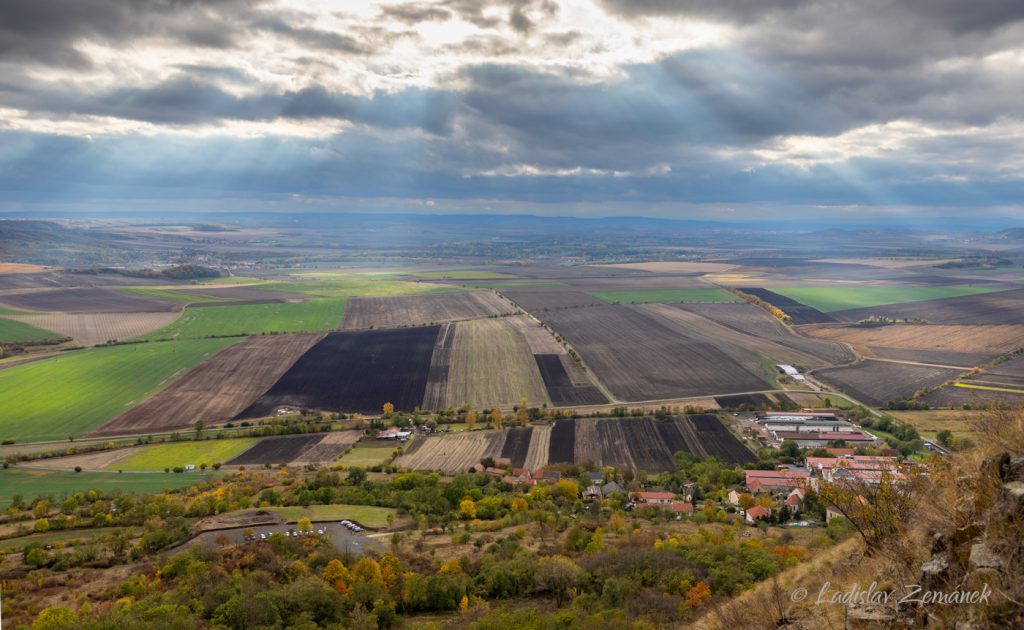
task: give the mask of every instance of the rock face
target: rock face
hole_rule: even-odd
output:
[[[956,509],[958,520],[969,523],[950,532],[938,532],[933,537],[930,559],[922,564],[919,582],[923,590],[944,593],[959,591],[982,591],[986,589],[1006,596],[990,596],[988,605],[960,605],[956,608],[937,606],[920,606],[904,611],[905,616],[914,618],[918,627],[947,627],[950,620],[946,615],[953,614],[957,628],[1010,627],[1024,627],[1024,608],[1018,602],[1024,601],[1024,480],[1024,458],[1004,453],[983,462],[978,479],[957,479],[957,485],[962,489],[961,498],[968,499],[950,509]]]

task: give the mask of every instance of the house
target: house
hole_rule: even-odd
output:
[[[603,497],[603,491],[600,485],[593,484],[587,487],[583,494],[583,500],[592,500],[599,499]]]
[[[603,496],[611,496],[615,493],[624,493],[625,489],[618,483],[614,481],[602,485],[602,490]]]
[[[746,522],[749,524],[755,524],[756,520],[763,519],[767,519],[771,514],[771,510],[762,506],[754,506],[746,510]]]
[[[647,492],[636,492],[630,493],[630,499],[636,502],[640,502],[650,504],[666,505],[671,503],[675,498],[675,493],[664,491],[651,491]]]
[[[584,474],[590,479],[593,484],[601,484],[604,480],[604,473],[601,471],[589,471]]]
[[[669,510],[679,515],[693,513],[694,507],[691,502],[681,501],[672,501],[665,507]]]
[[[790,493],[785,500],[785,504],[791,513],[796,514],[803,512],[804,500],[805,492],[799,488],[795,488]]]
[[[388,440],[407,441],[413,432],[409,431],[404,431],[395,426],[381,431],[377,433],[377,439],[382,440]]]
[[[745,471],[746,477],[746,484],[752,493],[767,492],[788,492],[795,488],[803,488],[807,486],[810,473],[806,470],[749,470]]]
[[[735,490],[731,490],[728,494],[727,499],[728,503],[732,505],[739,505],[739,500],[741,495],[742,494]]]

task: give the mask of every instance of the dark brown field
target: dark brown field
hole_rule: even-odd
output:
[[[835,317],[792,299],[764,288],[744,287],[739,290],[745,293],[757,297],[782,310],[791,317],[793,324],[811,324],[831,322],[836,321]]]
[[[583,291],[568,290],[564,287],[537,287],[539,288],[500,289],[501,293],[513,301],[526,311],[536,314],[554,310],[587,306],[600,306],[607,303]]]
[[[364,436],[362,431],[356,430],[352,431],[338,431],[325,434],[322,439],[310,448],[300,453],[289,465],[295,466],[303,466],[309,464],[319,464],[326,465],[338,459],[342,456]]]
[[[612,466],[619,470],[639,470],[653,473],[677,470],[673,453],[684,451],[700,457],[714,456],[727,463],[746,463],[756,458],[714,415],[694,415],[662,419],[644,418],[559,420],[550,434],[549,460],[553,463],[591,463],[597,466]]]
[[[324,437],[323,433],[309,435],[270,437],[262,440],[238,456],[225,463],[230,466],[271,464],[272,465],[287,464],[302,457],[305,452],[321,442]]]
[[[264,417],[274,415],[280,408],[299,409],[304,408],[347,412],[380,413],[384,404],[391,401],[397,411],[412,411],[422,404],[429,372],[430,362],[439,330],[438,326],[428,327],[330,333],[297,360],[266,393],[239,414],[239,418]]]
[[[820,380],[857,399],[861,402],[874,406],[882,406],[890,401],[907,399],[913,396],[915,392],[923,388],[939,385],[948,380],[957,378],[964,371],[955,369],[896,363],[868,359],[854,366],[828,369],[816,371],[814,376]]]
[[[92,435],[112,435],[191,428],[198,419],[209,424],[229,420],[251,404],[272,386],[306,351],[323,338],[324,334],[295,334],[252,337],[225,349],[201,364],[170,386],[97,429]]]
[[[13,308],[40,311],[109,313],[110,312],[165,312],[181,310],[184,304],[133,295],[113,289],[98,287],[80,287],[78,288],[38,290],[30,290],[0,294],[0,303]]]
[[[623,305],[573,309],[544,313],[541,318],[570,341],[596,375],[619,399],[629,401],[655,400],[712,394],[725,394],[760,390],[768,387],[760,373],[760,359],[754,352],[726,344],[716,345],[717,340],[683,328],[643,307]]]
[[[572,358],[565,354],[538,354],[534,357],[552,403],[557,406],[568,406],[602,404],[608,401],[599,389],[591,385],[577,385],[573,383],[566,369],[566,362],[571,362]]]
[[[346,305],[344,318],[341,328],[345,330],[431,325],[446,322],[468,320],[515,313],[516,309],[510,302],[489,291],[393,297],[351,298]]]

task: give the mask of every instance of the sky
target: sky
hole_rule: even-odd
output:
[[[426,0],[377,2],[270,0],[4,0],[0,5],[0,211],[274,211],[517,212],[581,216],[640,215],[729,220],[756,217],[1024,217],[1024,3],[1019,0]]]

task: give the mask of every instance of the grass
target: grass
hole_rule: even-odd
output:
[[[29,314],[28,312],[15,309],[8,308],[6,307],[0,306],[0,315],[16,315]]]
[[[106,467],[107,470],[144,471],[161,471],[166,468],[183,467],[190,464],[198,467],[204,463],[208,465],[229,460],[240,454],[258,442],[260,438],[239,438],[235,439],[218,439],[187,441],[156,444],[145,446],[126,459]]]
[[[1003,387],[987,386],[970,384],[959,382],[954,384],[955,387],[970,389],[1011,393],[1020,394],[1024,394],[1024,389],[1007,388]]]
[[[138,296],[181,303],[198,303],[221,302],[229,303],[233,300],[210,295],[190,293],[180,290],[181,287],[174,286],[169,288],[157,287],[116,287],[122,292]]]
[[[239,340],[235,339],[208,339],[202,340],[140,344],[93,348],[11,368],[0,371],[0,390],[3,400],[0,410],[0,436],[17,439],[22,442],[65,439],[69,436],[80,436],[92,430],[155,393],[208,357]]]
[[[708,287],[706,288],[694,288],[606,291],[588,291],[589,294],[609,303],[662,303],[666,304],[677,303],[740,303],[742,299],[727,291],[716,287]]]
[[[985,412],[981,411],[953,410],[923,410],[921,411],[893,411],[887,412],[901,422],[914,426],[923,437],[936,441],[938,432],[948,430],[959,436],[973,437],[976,433],[973,422],[979,419]]]
[[[386,527],[388,514],[397,518],[397,510],[389,508],[359,505],[332,504],[330,505],[312,505],[308,507],[293,506],[295,507],[271,508],[278,512],[288,522],[295,522],[304,517],[308,518],[315,523],[319,521],[334,521],[346,519],[355,521],[363,525],[376,528],[381,527]]]
[[[459,270],[451,271],[433,271],[411,272],[407,275],[425,279],[513,279],[519,277],[514,275],[503,273],[487,271]]]
[[[370,467],[386,463],[399,445],[392,442],[380,445],[357,445],[346,453],[336,464],[348,467]]]
[[[35,533],[8,539],[0,541],[0,549],[15,551],[20,551],[33,542],[47,545],[51,545],[73,541],[91,542],[119,531],[125,530],[134,533],[135,528],[107,527],[105,528],[73,529],[43,533]]]
[[[198,474],[150,473],[123,473],[85,472],[81,473],[12,468],[0,471],[0,507],[6,509],[15,494],[20,494],[27,502],[39,496],[52,495],[58,499],[92,489],[106,491],[118,490],[135,493],[152,493],[164,490],[188,487],[198,484],[215,476],[215,473]]]
[[[948,286],[842,286],[773,288],[772,291],[790,298],[824,312],[831,312],[851,309],[962,296],[980,294],[1006,290],[1005,286],[987,286],[950,285]]]
[[[331,331],[337,329],[341,322],[346,302],[345,298],[313,299],[301,302],[186,308],[182,315],[172,324],[146,335],[143,339],[198,338],[222,335],[254,335],[267,333]]]
[[[36,342],[60,338],[59,334],[33,326],[29,324],[14,320],[4,318],[0,318],[0,343],[23,343]]]

